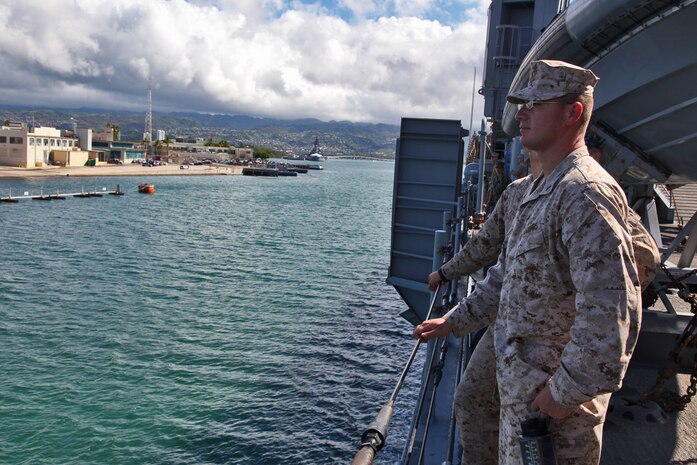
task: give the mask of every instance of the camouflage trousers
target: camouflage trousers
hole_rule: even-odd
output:
[[[472,465],[497,465],[498,461],[499,435],[499,414],[500,406],[498,388],[496,378],[495,354],[492,329],[488,328],[477,345],[468,364],[463,377],[457,388],[454,403],[454,410],[460,433],[460,441],[463,451],[463,464]]]
[[[494,343],[491,330],[487,329],[474,351],[461,382],[458,386],[454,404],[454,409],[460,432],[460,439],[463,451],[463,465],[523,465],[518,439],[520,435],[520,425],[523,420],[540,414],[529,409],[530,402],[500,404],[496,376]],[[599,464],[602,441],[602,429],[610,395],[606,394],[582,405],[578,412],[563,420],[550,420],[550,429],[555,445],[558,465],[595,465]]]

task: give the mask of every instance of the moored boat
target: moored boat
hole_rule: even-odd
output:
[[[242,169],[242,174],[246,176],[253,176],[274,177],[278,177],[279,170],[275,168],[263,167],[247,167]]]

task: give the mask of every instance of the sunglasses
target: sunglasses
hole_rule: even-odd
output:
[[[539,105],[546,104],[560,103],[561,104],[568,105],[576,102],[566,102],[556,100],[558,101],[528,101],[524,103],[517,105],[519,111],[523,109],[530,111],[534,111]]]

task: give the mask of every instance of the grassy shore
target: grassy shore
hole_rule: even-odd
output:
[[[113,165],[70,167],[60,167],[52,166],[36,168],[21,168],[0,166],[0,178],[58,177],[72,176],[79,177],[102,176],[180,176],[213,175],[240,175],[243,167],[226,165],[220,166],[211,165],[191,166],[187,169],[180,169],[180,165],[154,166],[150,167],[137,164],[127,164],[125,165]]]

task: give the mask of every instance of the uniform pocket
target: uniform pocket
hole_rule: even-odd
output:
[[[540,230],[536,230],[525,234],[519,238],[518,242],[515,246],[511,251],[512,256],[517,257],[533,250],[544,247],[545,243],[543,234]]]

